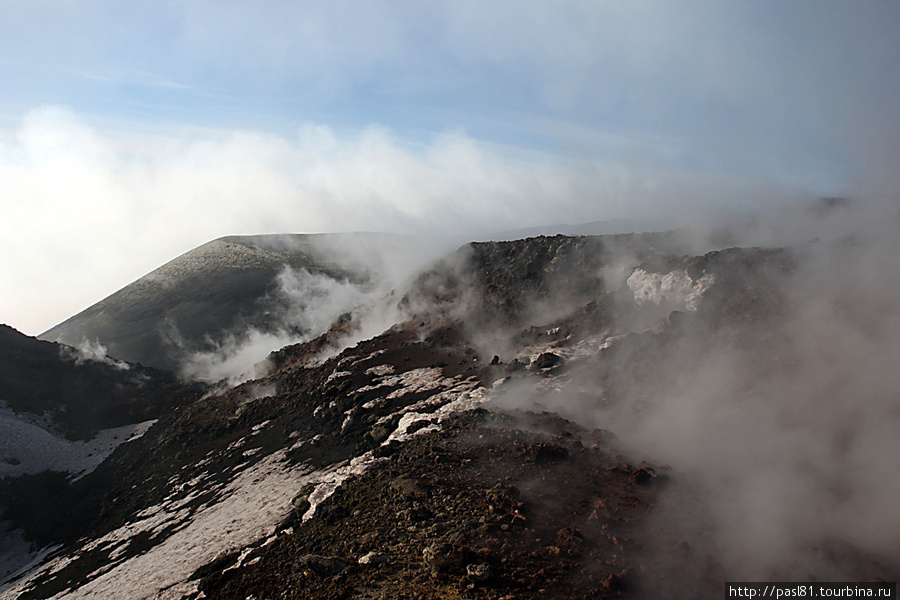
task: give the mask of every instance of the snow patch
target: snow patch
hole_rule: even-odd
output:
[[[302,517],[304,522],[313,517],[319,504],[332,495],[343,482],[351,477],[360,475],[366,472],[369,468],[390,461],[387,457],[375,457],[371,450],[362,455],[333,467],[313,473],[302,482],[303,485],[311,484],[315,485],[315,489],[310,493],[308,500],[310,507]]]
[[[364,357],[360,357],[359,355],[349,354],[340,359],[337,364],[337,368],[349,363],[351,367],[363,362],[370,360],[385,353],[385,349],[379,349]]]
[[[257,424],[252,427],[252,435],[257,435],[262,429],[266,427],[271,423],[271,419],[269,419]]]
[[[381,445],[386,445],[393,441],[404,442],[416,436],[439,430],[442,422],[456,414],[473,410],[490,399],[490,392],[498,388],[506,379],[497,381],[490,391],[482,387],[466,391],[458,395],[456,399],[442,406],[432,413],[407,412],[401,418],[396,429]],[[431,423],[411,433],[407,431],[410,425],[421,421],[427,421]]]
[[[428,408],[445,405],[454,401],[461,395],[472,391],[479,387],[478,379],[475,376],[463,381],[458,377],[444,380],[444,385],[448,387],[445,391],[429,396],[413,404],[406,406],[391,414],[380,418],[375,422],[379,424],[389,421],[398,415],[405,415],[406,413],[422,411]]]
[[[236,551],[270,535],[291,509],[291,500],[301,478],[295,469],[287,467],[284,450],[272,454],[242,473],[226,486],[219,501],[199,508],[188,520],[187,497],[163,509],[153,508],[143,512],[147,518],[126,525],[106,535],[89,542],[72,556],[100,547],[115,547],[120,560],[117,564],[99,569],[86,584],[58,597],[67,599],[100,598],[180,598],[182,591],[196,589],[196,583],[187,580],[196,569],[224,554]],[[158,545],[137,556],[122,558],[131,537],[141,532],[160,533],[174,523],[184,526]],[[0,600],[11,600],[26,591],[38,577],[61,570],[74,559],[61,556],[45,564],[18,583],[0,594]]]
[[[386,364],[371,367],[365,371],[365,374],[379,376],[379,377],[387,375],[394,373],[395,369],[392,365]]]
[[[0,478],[10,476],[15,477],[51,470],[83,476],[92,471],[121,444],[141,437],[157,420],[152,420],[116,428],[102,430],[89,441],[70,441],[41,427],[31,420],[24,418],[7,408],[0,408]]]
[[[352,375],[352,371],[342,371],[334,370],[328,377],[325,382],[326,384],[329,383],[335,379],[340,378],[346,377]]]
[[[666,274],[651,273],[637,267],[627,279],[626,283],[633,293],[635,303],[639,305],[650,303],[657,305],[670,304],[682,306],[685,310],[696,311],[704,293],[716,281],[713,274],[705,274],[695,283],[685,270],[674,270]]]
[[[400,374],[383,377],[376,383],[364,386],[356,390],[357,394],[372,391],[386,387],[401,387],[389,394],[385,399],[395,399],[412,392],[429,390],[438,388],[444,379],[442,369],[433,367],[414,369]]]
[[[6,582],[11,581],[39,565],[49,556],[59,549],[59,545],[36,549],[33,543],[26,540],[22,531],[8,529],[0,522],[0,582]],[[0,583],[0,594],[5,587]]]
[[[464,380],[459,376],[451,378],[442,377],[442,370],[437,368],[422,368],[385,378],[378,385],[365,387],[372,389],[404,384],[401,388],[392,392],[387,398],[396,398],[417,391],[433,390],[443,386],[447,389],[379,419],[377,423],[387,422],[398,415],[402,415],[395,430],[382,445],[395,441],[406,441],[414,436],[440,429],[440,423],[455,414],[474,409],[488,400],[488,390],[479,386],[477,378],[473,377]],[[302,517],[305,522],[314,516],[317,506],[328,497],[350,477],[360,475],[373,467],[390,460],[385,457],[375,457],[371,450],[364,454],[334,467],[312,474],[305,479],[304,484],[312,483],[316,486],[307,499],[311,506]],[[407,432],[412,423],[423,420],[431,422],[431,424],[412,433]],[[352,408],[344,421],[344,428],[351,422],[356,411]],[[416,412],[436,405],[438,409],[430,413]],[[493,389],[504,383],[504,379],[495,383]]]

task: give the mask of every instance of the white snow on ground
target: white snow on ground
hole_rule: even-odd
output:
[[[395,369],[392,365],[386,364],[371,367],[364,372],[370,375],[383,376],[394,373]]]
[[[346,480],[351,477],[361,475],[371,467],[391,460],[384,457],[376,458],[370,450],[362,455],[324,470],[313,473],[303,479],[302,485],[313,484],[315,488],[308,498],[310,507],[302,517],[304,522],[313,517],[318,505],[334,493],[337,488]]]
[[[452,416],[459,413],[472,410],[489,400],[489,391],[485,388],[480,387],[459,394],[456,399],[443,405],[433,413],[426,413],[406,412],[400,420],[396,429],[381,445],[388,444],[394,440],[404,442],[415,436],[440,429],[440,423]],[[410,433],[408,431],[409,425],[421,421],[428,421],[432,424]],[[493,387],[495,391],[506,379],[495,382]]]
[[[340,371],[334,370],[328,377],[325,382],[326,384],[330,382],[335,379],[345,377],[352,375],[352,371]]]
[[[395,375],[380,377],[376,383],[358,388],[357,393],[367,392],[386,387],[400,386],[400,388],[391,392],[385,399],[394,399],[410,393],[435,389],[441,386],[450,379],[443,377],[443,371],[439,368],[430,367],[415,369]]]
[[[471,377],[465,380],[461,380],[461,375],[454,378],[447,378],[443,380],[443,387],[447,387],[444,391],[434,394],[415,403],[404,407],[389,415],[380,418],[375,422],[379,424],[389,421],[397,415],[404,415],[411,412],[418,412],[430,407],[445,405],[454,401],[464,394],[471,392],[480,386],[476,377]],[[413,390],[421,382],[417,382],[412,387]],[[391,394],[398,392],[404,390],[397,390]]]
[[[386,352],[383,348],[375,351],[369,355],[361,358],[359,355],[348,354],[338,361],[337,366],[339,367],[349,363],[351,367],[362,362],[366,361],[383,354]]]
[[[96,572],[96,578],[74,591],[55,596],[60,599],[103,598],[131,598],[136,599],[173,597],[174,589],[190,589],[188,578],[196,569],[223,554],[237,550],[269,535],[291,508],[291,499],[300,485],[302,472],[287,467],[284,461],[285,451],[279,451],[243,472],[225,488],[223,500],[198,510],[182,529],[145,553],[116,564],[109,570],[102,568]],[[181,507],[176,507],[175,513],[160,509],[143,511],[145,518],[87,543],[84,549],[127,543],[135,533],[142,531],[157,531],[172,524],[173,517],[177,522]],[[28,588],[30,582],[40,575],[61,569],[68,559],[61,557],[46,563],[24,580],[0,594],[0,600],[11,600]]]
[[[141,436],[157,421],[153,420],[117,428],[102,430],[93,439],[86,441],[72,441],[50,432],[37,424],[7,408],[1,408],[0,413],[0,477],[25,475],[50,470],[61,471],[81,476],[94,470],[118,445]]]
[[[288,466],[284,459],[289,450],[280,450],[241,473],[228,485],[207,483],[208,472],[181,484],[176,474],[169,483],[172,493],[160,504],[141,511],[133,521],[101,537],[90,540],[69,556],[58,557],[39,567],[26,578],[0,593],[0,600],[11,600],[29,588],[30,583],[45,575],[60,571],[81,553],[99,549],[109,552],[111,560],[91,574],[91,580],[76,590],[54,596],[58,599],[121,598],[168,600],[196,590],[196,582],[187,580],[196,569],[225,554],[243,549],[262,540],[268,542],[292,507],[291,502],[297,491],[310,482],[315,486],[309,498],[310,507],[302,519],[312,518],[317,506],[346,480],[390,459],[375,457],[371,451],[347,461],[316,471]],[[414,369],[398,375],[388,374],[387,369],[376,369],[386,375],[373,388],[400,386],[389,395],[396,398],[415,392],[435,390],[435,394],[412,405],[399,409],[390,418],[402,415],[397,427],[388,439],[402,441],[440,427],[440,423],[453,414],[473,409],[489,399],[490,390],[480,387],[476,378],[442,377],[441,369]],[[142,554],[127,558],[129,544],[138,534],[163,535],[178,529],[161,543]],[[201,491],[218,490],[219,500],[191,512],[188,507]],[[407,430],[412,423],[424,420],[432,424],[411,433]],[[255,426],[253,433],[260,431],[268,422]],[[243,438],[231,446],[243,446]],[[432,412],[416,412],[436,407]]]

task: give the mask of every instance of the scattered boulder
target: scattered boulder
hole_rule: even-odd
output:
[[[438,574],[455,572],[459,572],[465,562],[465,553],[451,544],[447,543],[437,543],[427,547],[423,551],[423,560],[426,566],[430,568],[433,574]]]
[[[308,483],[302,487],[294,497],[291,502],[292,505],[296,513],[301,516],[305,514],[310,508],[311,504],[309,500],[310,495],[314,492],[316,487],[315,484]]]
[[[586,547],[584,536],[580,531],[572,527],[566,527],[557,531],[557,543],[558,547],[570,554],[577,554],[583,551]]]
[[[643,465],[635,469],[630,473],[630,478],[633,483],[640,485],[648,485],[654,483],[660,483],[668,479],[668,474],[657,468],[647,464],[641,464]]]
[[[491,566],[486,563],[479,563],[475,564],[471,564],[466,567],[466,579],[474,583],[482,583],[492,578],[493,574]]]
[[[383,553],[371,551],[366,554],[362,556],[358,559],[358,564],[362,565],[377,566],[382,564],[387,561],[387,557]]]
[[[551,352],[542,353],[535,361],[534,365],[536,369],[544,370],[553,368],[562,364],[563,360],[559,355]]]
[[[344,559],[337,557],[329,557],[310,554],[306,554],[301,557],[298,562],[302,567],[315,574],[321,577],[330,577],[339,574],[346,568],[348,563]]]
[[[630,582],[631,578],[630,573],[627,569],[617,573],[610,574],[606,579],[603,586],[607,592],[620,593],[628,590],[630,586]]]

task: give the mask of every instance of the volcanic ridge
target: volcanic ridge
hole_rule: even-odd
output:
[[[205,263],[181,259],[48,332],[101,342],[115,358],[2,330],[0,396],[12,417],[57,437],[88,441],[112,428],[147,423],[140,433],[124,435],[100,462],[76,473],[60,469],[0,477],[0,507],[8,538],[0,598],[173,598],[186,599],[363,598],[722,598],[726,580],[896,581],[900,568],[895,524],[871,536],[860,494],[871,491],[866,474],[888,463],[862,464],[856,448],[881,434],[882,426],[854,418],[863,407],[842,399],[857,392],[851,381],[830,385],[808,349],[826,347],[805,316],[811,279],[809,256],[835,251],[852,267],[855,241],[787,248],[730,247],[695,254],[676,232],[605,236],[560,236],[468,244],[385,288],[370,284],[378,269],[326,260],[291,237],[220,240],[195,252],[216,255]],[[296,332],[300,341],[271,352],[248,378],[196,383],[137,363],[178,368],[159,334],[167,319],[199,340],[239,323],[260,328],[265,314],[274,319],[278,276],[288,266],[366,288],[350,311],[336,301],[324,327]],[[850,302],[841,286],[819,318],[864,330],[868,305]],[[781,455],[817,435],[822,454]],[[896,402],[870,399],[885,415],[884,426],[896,423]],[[869,497],[877,518],[891,492]],[[767,547],[752,533],[772,527]],[[814,392],[799,389],[804,377],[817,381]],[[842,353],[828,345],[828,360],[841,361]],[[4,446],[6,464],[22,460]],[[824,528],[809,513],[833,520]],[[203,308],[221,301],[221,314]],[[163,275],[181,273],[168,285]]]

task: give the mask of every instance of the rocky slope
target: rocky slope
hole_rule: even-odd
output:
[[[54,525],[39,508],[51,501],[58,490],[67,490],[71,480],[84,477],[95,469],[121,444],[138,439],[158,418],[195,401],[207,388],[202,384],[182,382],[172,373],[126,363],[108,357],[101,346],[71,347],[26,336],[5,325],[0,327],[0,509],[6,522],[0,522],[0,577],[5,578],[28,563],[36,548],[32,542],[42,539],[40,532]],[[31,540],[23,540],[22,531],[8,526],[10,521],[28,529]],[[60,508],[59,520],[66,521],[66,509]]]
[[[866,411],[882,409],[884,430],[867,420],[854,421],[862,387],[826,385],[818,366],[827,358],[834,374],[840,353],[819,357],[813,347],[836,349],[810,334],[798,313],[809,289],[823,296],[823,285],[793,285],[807,280],[805,250],[734,248],[694,256],[680,253],[676,238],[654,236],[558,237],[468,245],[382,300],[398,319],[382,333],[346,347],[366,328],[371,312],[357,310],[319,337],[272,353],[265,376],[234,387],[220,387],[192,403],[167,412],[141,437],[119,447],[98,468],[74,482],[59,476],[26,489],[5,485],[6,518],[36,548],[50,548],[29,571],[7,581],[0,598],[99,597],[160,598],[719,598],[724,581],[743,578],[845,580],[897,577],[900,567],[888,512],[890,490],[873,489],[864,474],[886,477],[894,468],[865,443],[891,456],[892,401],[866,397]],[[828,296],[828,323],[854,324],[866,307],[833,304]],[[865,534],[871,514],[881,517],[883,535]],[[869,360],[868,390],[880,367]],[[852,341],[851,331],[841,328],[841,341]]]
[[[252,236],[231,236],[211,241],[171,261],[119,291],[40,335],[42,339],[76,345],[97,340],[119,359],[175,371],[188,354],[214,350],[232,335],[251,329],[264,333],[286,333],[298,338],[323,332],[342,311],[355,307],[354,297],[343,306],[325,307],[322,324],[308,315],[323,308],[316,304],[316,293],[339,285],[362,298],[393,277],[389,261],[399,262],[421,243],[412,238],[374,234],[342,234],[320,235],[287,234]],[[300,314],[289,314],[304,303],[313,304]],[[431,251],[420,251],[420,260],[427,260]]]
[[[108,357],[103,346],[89,345],[74,347],[44,341],[24,335],[5,325],[0,325],[0,401],[13,412],[40,420],[53,432],[72,440],[86,440],[94,436],[98,430],[118,427],[157,418],[196,396],[202,385],[185,385],[169,372],[127,363]]]

